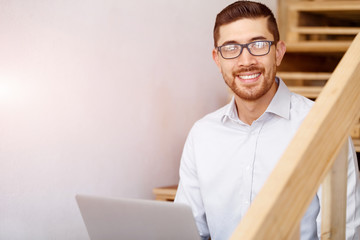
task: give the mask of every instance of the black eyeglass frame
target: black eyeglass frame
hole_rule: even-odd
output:
[[[235,44],[237,43],[231,44],[227,44],[217,47],[218,52],[220,52],[221,56],[225,59],[234,59],[240,56],[243,51],[244,48],[246,48],[251,55],[254,56],[262,56],[266,55],[270,52],[271,46],[276,42],[274,41],[265,40],[261,40],[259,41],[255,41],[245,44]],[[264,54],[257,55],[253,54],[249,48],[247,47],[251,44],[253,44],[257,42],[267,42],[269,45],[268,51]],[[240,46],[241,48],[240,52],[237,56],[229,58],[225,58],[222,53],[221,48],[229,45],[233,45]]]

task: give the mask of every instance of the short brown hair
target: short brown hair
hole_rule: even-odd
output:
[[[247,18],[256,19],[254,18],[264,17],[268,18],[268,30],[273,34],[274,38],[275,44],[279,41],[280,35],[279,37],[279,32],[275,17],[271,10],[265,5],[261,3],[257,2],[249,1],[236,1],[225,8],[217,15],[213,32],[214,42],[214,46],[217,47],[217,42],[220,36],[219,30],[221,26],[227,24],[231,23],[240,19]]]

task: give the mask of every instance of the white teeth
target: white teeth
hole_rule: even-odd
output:
[[[258,74],[246,75],[239,75],[239,78],[246,80],[248,79],[252,79],[257,77],[261,74],[259,72]]]

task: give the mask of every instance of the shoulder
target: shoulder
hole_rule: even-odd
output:
[[[303,96],[292,92],[291,94],[290,107],[290,111],[291,119],[296,119],[303,120],[309,112],[313,105],[314,105],[314,101],[311,100]]]
[[[291,105],[291,110],[302,111],[306,113],[311,109],[314,103],[315,102],[301,95],[291,92],[291,97],[290,101]]]
[[[221,126],[224,118],[228,112],[229,111],[230,103],[226,105],[204,116],[200,119],[195,122],[190,132],[192,134],[202,134],[218,127]]]

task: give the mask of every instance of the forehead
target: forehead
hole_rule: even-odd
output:
[[[264,16],[260,18],[250,19],[249,18],[243,19],[238,20],[228,24],[224,25],[219,28],[219,37],[218,44],[219,46],[227,42],[247,43],[256,40],[263,39],[270,40],[274,40],[272,33],[268,29],[268,20]]]

